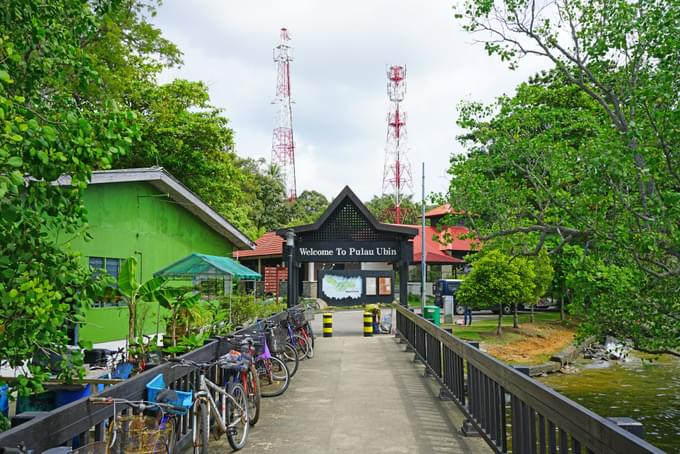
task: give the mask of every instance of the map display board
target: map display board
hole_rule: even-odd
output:
[[[390,271],[348,270],[320,270],[319,275],[319,297],[332,306],[341,306],[380,303],[390,303],[394,301],[393,284],[394,272]]]
[[[352,299],[360,299],[362,295],[363,284],[361,276],[344,276],[329,274],[322,277],[322,286],[324,290],[324,294],[329,298],[337,300]]]

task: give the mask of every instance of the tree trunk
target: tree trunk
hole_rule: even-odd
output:
[[[137,316],[136,303],[131,301],[128,305],[129,315],[128,338],[128,345],[135,345],[137,323],[136,316]]]
[[[534,316],[534,306],[536,305],[531,305],[530,316],[530,322],[532,325],[535,321]]]
[[[564,294],[561,294],[560,299],[560,321],[564,321],[565,319],[565,315],[564,298]]]
[[[513,304],[513,328],[515,328],[515,329],[519,328],[518,320],[517,303]]]
[[[497,336],[500,336],[502,333],[502,327],[501,329],[503,313],[501,309],[499,312],[498,319],[498,323],[496,333]]]

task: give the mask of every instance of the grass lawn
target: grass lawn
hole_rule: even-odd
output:
[[[539,364],[547,361],[549,357],[565,348],[574,339],[575,321],[569,319],[563,322],[559,321],[559,313],[553,312],[536,312],[534,324],[529,323],[530,314],[519,314],[519,328],[513,328],[512,316],[503,316],[501,336],[496,336],[497,318],[476,320],[474,316],[472,325],[463,327],[455,324],[445,324],[444,327],[453,327],[453,334],[461,339],[480,342],[481,347],[491,354],[508,363],[521,364]]]

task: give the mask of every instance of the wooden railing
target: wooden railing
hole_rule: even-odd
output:
[[[106,425],[113,415],[113,406],[93,403],[85,397],[0,434],[0,453],[5,448],[15,448],[20,445],[25,447],[27,451],[36,454],[53,447],[69,445],[76,439],[79,447],[97,441],[104,441],[106,434]],[[163,373],[169,388],[186,391],[192,388],[192,384],[197,384],[198,372],[192,368],[172,368],[170,364],[164,363],[105,390],[97,396],[119,398],[133,401],[146,400],[146,386],[158,373]],[[223,339],[214,339],[202,347],[186,354],[181,357],[198,362],[209,362],[228,352],[230,345]],[[191,442],[191,415],[181,417],[177,435],[179,448]],[[287,317],[287,312],[283,311],[269,318],[269,320],[277,321]],[[210,372],[209,378],[215,380],[219,371],[215,366]],[[236,332],[241,333],[253,331],[254,326],[250,326]],[[117,411],[123,411],[123,406],[117,406]]]
[[[442,385],[442,393],[449,396],[467,417],[469,422],[496,453],[546,454],[559,453],[635,454],[664,452],[647,442],[620,428],[615,424],[565,397],[557,392],[461,340],[401,306],[397,306],[397,334],[409,345],[428,370]]]

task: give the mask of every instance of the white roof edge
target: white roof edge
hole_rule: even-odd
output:
[[[255,250],[255,244],[243,233],[235,227],[162,167],[151,167],[149,168],[121,169],[98,171],[92,172],[92,177],[89,184],[125,183],[130,182],[150,182],[159,189],[167,191],[171,197],[181,203],[184,207],[202,220],[214,230],[232,242],[237,248]],[[71,176],[65,175],[57,179],[57,184],[66,186],[71,184]]]

